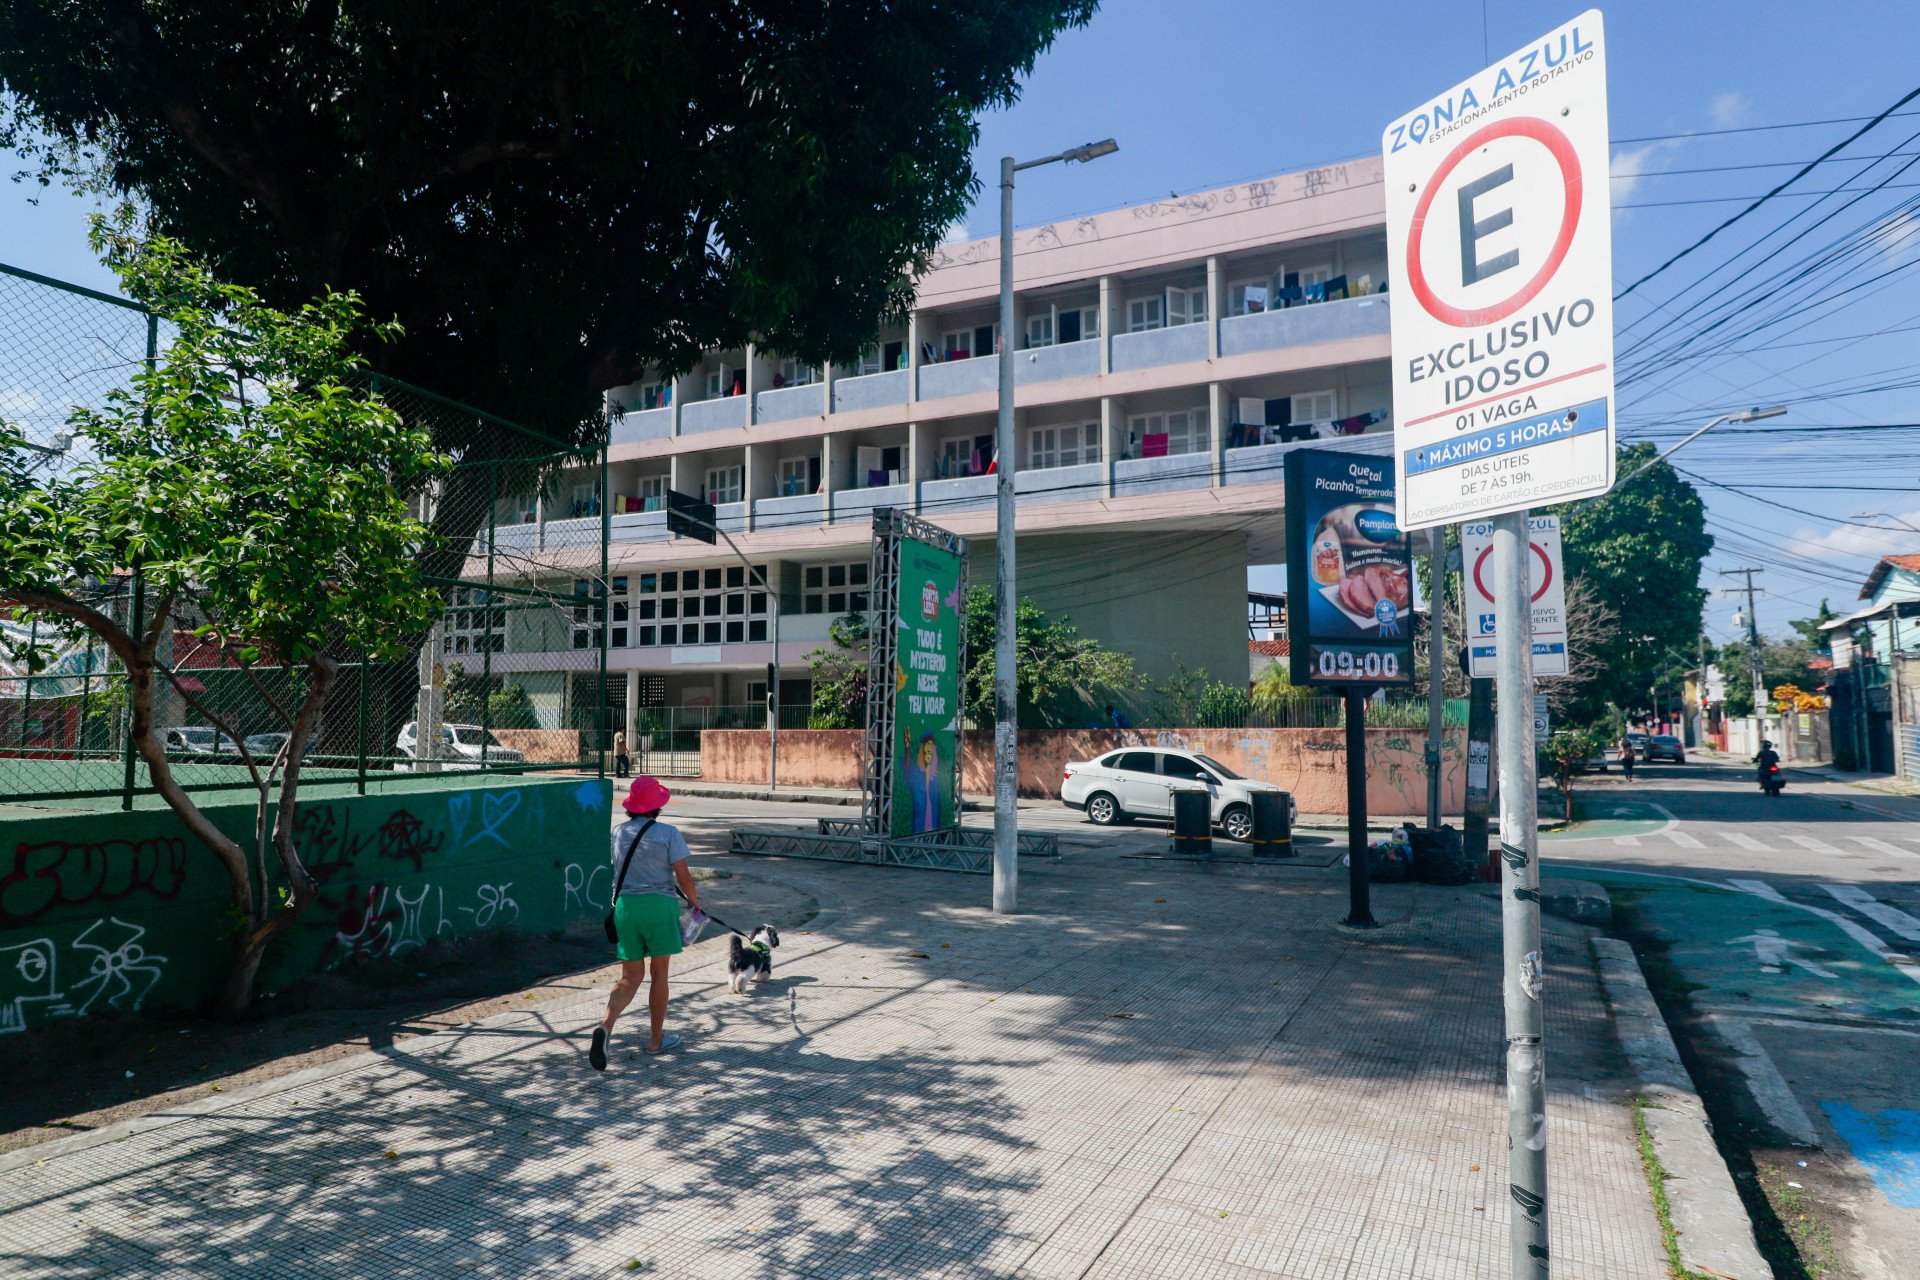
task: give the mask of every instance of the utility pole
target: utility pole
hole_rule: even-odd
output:
[[[1748,633],[1748,653],[1753,692],[1754,714],[1763,734],[1765,733],[1767,700],[1764,683],[1753,581],[1753,575],[1764,571],[1758,568],[1744,567],[1719,571],[1720,576],[1744,576],[1744,592],[1747,600],[1746,617]],[[1743,588],[1733,588],[1736,593]]]

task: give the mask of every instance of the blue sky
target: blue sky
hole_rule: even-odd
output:
[[[1051,167],[1022,175],[1018,214],[1026,225],[1374,152],[1384,121],[1580,11],[1579,6],[1492,0],[1327,4],[1247,0],[1108,0],[1087,29],[1068,33],[1040,60],[1019,104],[983,119],[978,170],[994,174],[999,155],[1033,156],[1111,134],[1122,151],[1088,166]],[[1762,627],[1777,634],[1827,597],[1844,612],[1878,553],[1920,549],[1920,430],[1865,428],[1870,424],[1920,422],[1920,388],[1834,396],[1834,392],[1900,380],[1920,330],[1920,297],[1910,270],[1920,260],[1920,163],[1788,251],[1772,251],[1801,221],[1727,270],[1760,260],[1769,271],[1856,225],[1878,225],[1879,235],[1825,275],[1773,291],[1753,314],[1783,317],[1715,355],[1697,346],[1661,350],[1650,375],[1620,391],[1622,433],[1671,441],[1725,409],[1792,399],[1792,414],[1765,426],[1836,429],[1832,434],[1756,432],[1703,439],[1675,457],[1677,465],[1752,496],[1704,486],[1719,548],[1707,569],[1712,586],[1730,585],[1714,571],[1740,564],[1763,566]],[[1911,56],[1920,23],[1908,5],[1632,0],[1606,8],[1615,182],[1615,271],[1624,286],[1724,219],[1859,126],[1848,124],[1710,134],[1705,132],[1876,114],[1920,84]],[[1824,200],[1779,198],[1618,306],[1619,351],[1672,315],[1685,322],[1724,297],[1724,273],[1685,293],[1682,287],[1808,205],[1820,217],[1849,195]],[[83,205],[61,191],[0,187],[0,261],[96,286],[112,287],[83,244]],[[1874,157],[1920,150],[1920,114],[1891,119],[1792,188],[1819,191],[1874,182],[1903,160],[1886,160],[1849,182]],[[1707,611],[1710,637],[1731,639],[1732,599],[1716,598]],[[969,219],[972,232],[992,230],[991,199]],[[1861,286],[1800,314],[1794,303]]]

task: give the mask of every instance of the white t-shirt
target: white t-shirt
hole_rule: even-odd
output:
[[[690,851],[681,833],[672,825],[655,821],[635,847],[624,881],[617,887],[615,896],[628,893],[646,893],[675,897],[673,865],[687,860]],[[629,844],[648,822],[642,818],[631,818],[612,831],[612,863],[615,877],[619,875]]]

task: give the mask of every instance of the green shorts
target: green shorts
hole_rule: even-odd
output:
[[[677,899],[654,893],[631,893],[622,895],[616,900],[614,912],[618,937],[617,954],[622,962],[640,961],[651,956],[669,956],[682,952],[679,905]]]

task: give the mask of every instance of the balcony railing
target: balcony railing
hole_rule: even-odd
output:
[[[840,412],[906,404],[911,373],[904,369],[887,372],[835,379],[833,391],[834,412]]]
[[[1023,467],[1015,473],[1015,487],[1021,501],[1026,504],[1094,500],[1104,496],[1105,467],[1098,462],[1071,466],[1044,468]]]
[[[1223,357],[1354,338],[1387,335],[1389,324],[1388,299],[1383,294],[1295,307],[1242,316],[1227,317],[1221,322],[1220,349]]]
[[[875,508],[894,507],[912,510],[913,486],[908,483],[838,491],[832,495],[832,512],[835,521],[844,521],[855,518],[864,518]]]
[[[1019,385],[1077,377],[1098,376],[1100,369],[1100,347],[1098,338],[1071,343],[1031,349],[1016,353],[1014,358],[1015,380]]]
[[[942,516],[956,512],[978,509],[993,503],[997,477],[990,475],[924,481],[921,486],[921,514],[937,522]]]
[[[1195,488],[1210,487],[1212,482],[1212,459],[1206,451],[1152,458],[1129,459],[1116,462],[1114,470],[1114,496],[1133,496]]]
[[[672,407],[661,407],[649,410],[627,412],[618,416],[612,426],[609,443],[616,445],[634,443],[646,440],[667,437],[672,433]]]
[[[924,399],[988,392],[997,389],[998,371],[998,356],[954,360],[923,366],[920,370],[920,396]]]
[[[747,420],[747,399],[743,396],[730,396],[716,399],[686,403],[681,406],[681,430],[683,435],[726,428],[745,427]]]
[[[798,527],[821,523],[824,517],[824,497],[820,493],[756,499],[754,505],[754,521],[756,529],[763,530]]]
[[[823,411],[825,400],[824,387],[819,383],[761,391],[755,394],[755,417],[757,422],[774,422],[820,415]]]
[[[1117,372],[1181,363],[1206,360],[1208,353],[1207,327],[1202,322],[1134,333],[1115,335],[1112,341],[1112,368]]]

